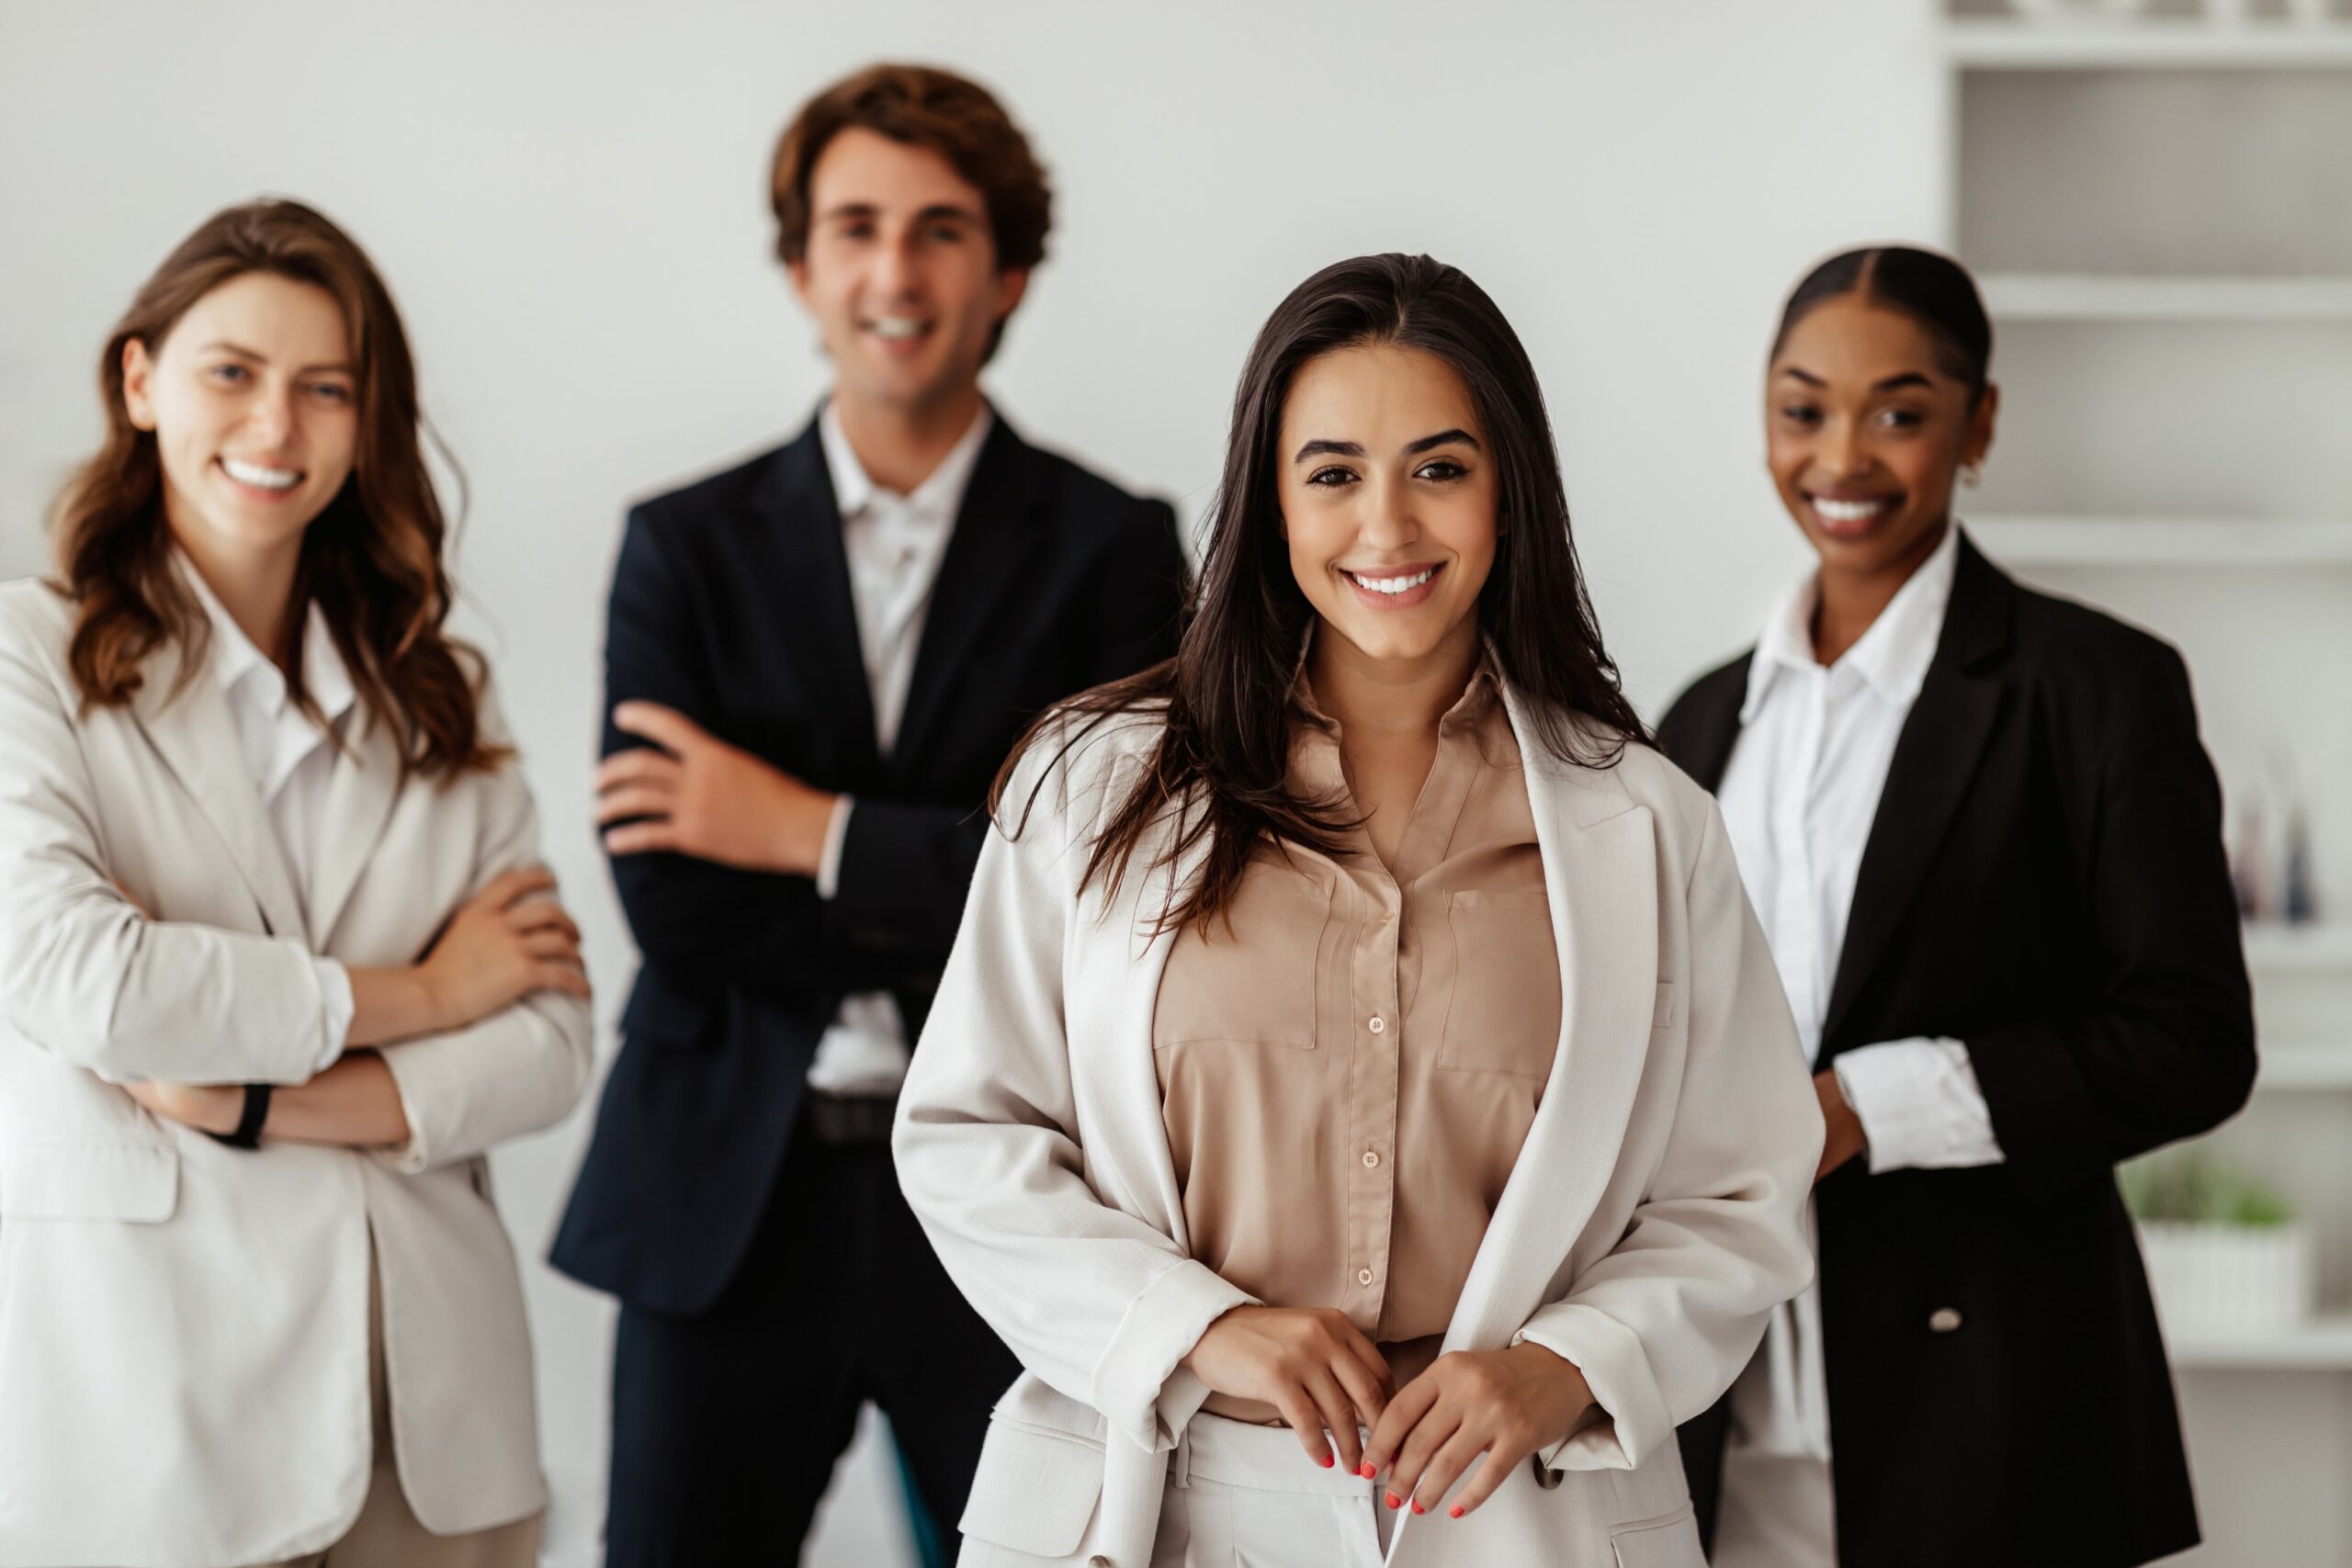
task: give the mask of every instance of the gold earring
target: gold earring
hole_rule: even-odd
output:
[[[1962,481],[1968,488],[1974,489],[1981,484],[1983,477],[1983,468],[1981,460],[1971,460],[1962,465],[1961,475]]]

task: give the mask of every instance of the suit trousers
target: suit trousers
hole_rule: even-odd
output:
[[[438,1537],[425,1530],[410,1509],[398,1478],[390,1418],[390,1393],[383,1337],[380,1277],[371,1260],[369,1315],[370,1395],[372,1415],[373,1461],[369,1485],[359,1516],[343,1538],[327,1550],[286,1560],[268,1568],[536,1568],[542,1519],[538,1515],[486,1530]]]
[[[921,1496],[943,1532],[954,1529],[964,1507],[993,1404],[1020,1371],[1012,1355],[960,1297],[900,1194],[888,1143],[827,1144],[801,1121],[744,1263],[710,1311],[687,1318],[622,1306],[615,1353],[611,1476],[606,1527],[607,1568],[748,1568],[795,1562],[837,1461],[852,1440],[860,1407],[870,1400],[885,1413]]]
[[[1382,1568],[1397,1518],[1380,1504],[1384,1483],[1313,1464],[1288,1427],[1260,1427],[1204,1414],[1193,1416],[1170,1466],[1151,1568],[1227,1568],[1234,1563],[1281,1565],[1284,1568]]]

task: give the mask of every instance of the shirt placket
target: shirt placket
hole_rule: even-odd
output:
[[[1402,1013],[1398,995],[1398,938],[1402,926],[1402,890],[1369,853],[1356,858],[1368,863],[1347,880],[1356,914],[1350,967],[1349,1077],[1348,1232],[1347,1315],[1365,1335],[1375,1337],[1387,1292],[1393,1227]]]

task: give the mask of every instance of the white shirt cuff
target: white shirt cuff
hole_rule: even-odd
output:
[[[345,1054],[349,1032],[356,1014],[356,1001],[348,972],[341,963],[331,959],[316,958],[314,964],[321,987],[322,1031],[321,1054],[312,1071],[312,1076],[324,1072]]]
[[[842,858],[849,818],[854,803],[853,797],[845,794],[838,795],[831,814],[815,878],[817,891],[821,899],[831,900],[836,896]]]
[[[1861,1122],[1868,1143],[1869,1166],[1873,1174],[1902,1168],[1953,1168],[2002,1163],[2005,1156],[1993,1129],[1990,1112],[1964,1044],[1958,1040],[1919,1037],[1861,1047],[1840,1055],[1832,1063],[1842,1094]]]

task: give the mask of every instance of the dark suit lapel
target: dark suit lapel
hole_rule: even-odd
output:
[[[1031,557],[1046,537],[1036,517],[1044,500],[1036,455],[999,415],[984,443],[949,538],[923,625],[907,704],[888,768],[891,777],[904,780],[919,773],[927,750],[952,709],[952,699],[972,648],[997,619],[1001,604],[1021,581]]]
[[[1746,698],[1754,657],[1752,652],[1706,682],[1705,690],[1690,693],[1660,728],[1659,742],[1672,761],[1711,794],[1718,790],[1742,727],[1739,716]]]
[[[862,760],[856,776],[872,776],[876,747],[873,701],[860,645],[841,516],[817,425],[813,422],[801,436],[778,453],[764,495],[778,566],[773,586],[778,600],[779,629],[792,645],[795,672],[831,711],[831,717],[849,744],[846,755]]]
[[[2017,590],[1963,536],[1951,602],[1937,652],[1900,736],[1862,858],[1822,1036],[1826,1053],[1920,890],[1920,886],[1963,802],[2003,703],[2000,656],[2007,645]]]

